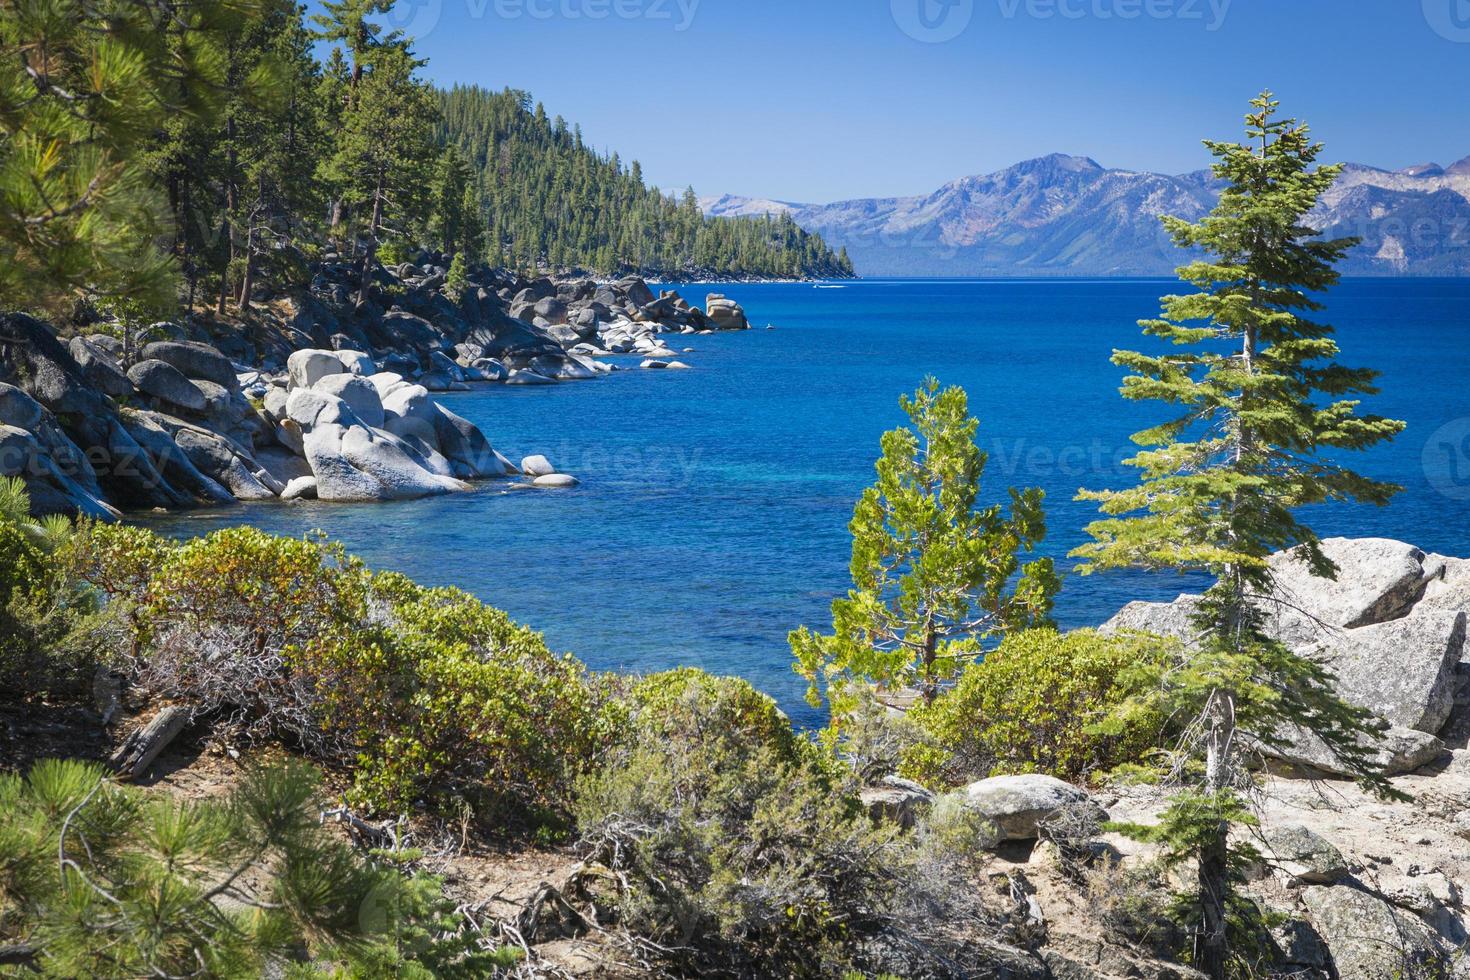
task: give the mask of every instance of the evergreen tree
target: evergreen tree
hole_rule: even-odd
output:
[[[365,303],[375,270],[377,249],[387,233],[406,235],[426,218],[426,189],[434,148],[432,129],[434,106],[429,88],[414,75],[420,64],[403,44],[389,44],[376,49],[366,73],[360,79],[353,101],[343,112],[342,125],[331,167],[332,176],[343,189],[344,199],[368,215],[363,230],[366,241],[358,300]]]
[[[1021,565],[1018,554],[1032,550],[1046,534],[1040,489],[1010,490],[1010,513],[999,505],[976,508],[987,456],[973,442],[979,421],[969,415],[967,396],[959,386],[942,390],[932,378],[913,395],[900,401],[914,428],[893,429],[883,436],[877,483],[863,493],[849,526],[853,537],[851,567],[853,590],[832,604],[833,633],[822,637],[803,627],[789,635],[797,672],[809,682],[808,700],[816,707],[824,687],[837,723],[850,711],[863,684],[889,689],[915,688],[931,702],[944,684],[981,653],[983,640],[1004,632],[1046,623],[1058,584],[1050,558]]]
[[[1366,449],[1403,431],[1404,423],[1360,414],[1358,396],[1374,393],[1374,372],[1339,366],[1332,328],[1311,318],[1322,306],[1315,298],[1339,280],[1334,265],[1357,240],[1322,240],[1304,220],[1338,176],[1339,166],[1313,166],[1321,150],[1304,125],[1275,117],[1278,105],[1267,92],[1251,102],[1247,144],[1208,141],[1216,176],[1227,184],[1217,208],[1197,224],[1166,217],[1165,224],[1179,247],[1204,250],[1209,257],[1179,269],[1181,279],[1196,291],[1163,298],[1163,317],[1140,322],[1144,332],[1180,349],[1166,354],[1117,352],[1113,362],[1132,371],[1121,392],[1129,400],[1158,400],[1175,407],[1175,417],[1134,437],[1145,449],[1130,462],[1143,471],[1140,485],[1120,491],[1083,492],[1109,516],[1089,527],[1096,541],[1077,550],[1085,572],[1114,568],[1172,569],[1210,572],[1218,581],[1206,594],[1198,619],[1198,649],[1181,669],[1169,672],[1164,696],[1198,711],[1197,739],[1186,744],[1177,770],[1194,775],[1149,836],[1170,846],[1174,860],[1197,866],[1195,962],[1214,978],[1228,972],[1234,875],[1245,850],[1230,841],[1230,825],[1250,821],[1241,755],[1250,740],[1278,746],[1306,728],[1373,785],[1384,785],[1371,771],[1370,718],[1337,698],[1326,670],[1270,637],[1265,619],[1274,591],[1267,556],[1290,548],[1319,575],[1331,578],[1336,570],[1295,510],[1306,505],[1347,501],[1384,505],[1399,488],[1358,475],[1337,461],[1343,451]]]
[[[172,304],[176,267],[158,243],[168,237],[170,211],[146,165],[144,152],[161,119],[200,119],[216,106],[221,92],[226,41],[255,10],[254,0],[141,0],[98,7],[69,0],[13,0],[0,6],[0,251],[0,307],[65,313],[78,298],[116,297],[163,309]]]

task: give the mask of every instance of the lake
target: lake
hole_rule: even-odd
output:
[[[1159,296],[1176,288],[1166,280],[870,281],[823,289],[805,283],[683,287],[691,302],[717,290],[743,303],[756,330],[670,340],[694,371],[626,370],[598,380],[543,388],[494,386],[436,397],[479,426],[512,461],[539,452],[583,482],[570,491],[507,491],[504,483],[484,483],[475,492],[416,502],[374,505],[307,503],[242,506],[146,520],[169,534],[191,535],[242,522],[291,536],[320,528],[376,567],[401,571],[426,584],[460,586],[544,632],[553,648],[574,653],[595,668],[647,672],[685,664],[745,677],[778,699],[800,724],[819,724],[822,718],[802,702],[804,683],[792,674],[785,635],[798,624],[826,628],[829,600],[847,589],[848,522],[854,500],[872,477],[880,433],[904,420],[897,401],[930,374],[968,389],[981,447],[990,454],[982,499],[1003,500],[1008,485],[1041,486],[1047,493],[1049,535],[1044,552],[1061,558],[1082,540],[1095,506],[1072,500],[1079,487],[1122,486],[1134,477],[1119,461],[1133,451],[1128,434],[1163,418],[1166,407],[1123,403],[1110,352],[1144,344],[1135,321],[1157,313]],[[1332,292],[1326,319],[1336,325],[1345,363],[1379,368],[1382,390],[1366,409],[1410,422],[1400,439],[1353,460],[1359,469],[1407,488],[1389,508],[1331,508],[1310,516],[1321,535],[1392,536],[1441,553],[1470,556],[1470,280],[1349,280]],[[1096,625],[1132,598],[1169,598],[1193,584],[1180,576],[1120,575],[1068,579],[1056,611],[1063,626]]]

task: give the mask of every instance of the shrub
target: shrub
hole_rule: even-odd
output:
[[[1150,683],[1148,668],[1157,668],[1174,655],[1172,645],[1144,636],[1105,637],[1091,630],[1062,634],[1048,628],[1015,633],[981,661],[967,667],[957,685],[929,705],[917,707],[910,715],[924,734],[923,742],[907,751],[903,772],[922,781],[956,784],[994,774],[1044,773],[1075,781],[1138,759],[1164,739],[1169,718],[1161,710],[1139,706],[1132,699]]]
[[[304,647],[291,662],[316,680],[323,723],[358,747],[358,799],[375,808],[397,808],[428,797],[441,807],[456,800],[467,802],[483,820],[501,821],[525,814],[542,823],[566,809],[570,783],[577,769],[595,755],[616,728],[605,697],[576,659],[552,654],[538,634],[460,590],[424,588],[395,573],[375,576],[370,590],[385,625],[373,630],[350,629]]]
[[[358,962],[413,965],[392,976],[487,975],[474,969],[494,959],[450,919],[436,883],[428,879],[404,880],[394,869],[376,867],[328,836],[317,817],[315,773],[301,763],[254,770],[223,800],[205,803],[180,801],[115,786],[95,766],[50,760],[36,764],[27,777],[0,775],[0,923],[0,942],[40,975],[58,977],[212,976],[244,978],[280,973],[285,962],[308,957],[325,966],[336,964],[357,972]]]
[[[318,753],[325,750],[312,677],[289,668],[290,651],[334,630],[366,619],[367,574],[337,546],[316,540],[275,537],[249,527],[225,529],[167,551],[154,569],[143,594],[137,625],[145,652],[138,665],[139,682],[160,695],[189,702],[198,714],[225,715],[244,737],[289,737]],[[130,568],[142,574],[158,557],[150,540],[138,537],[142,552],[116,558],[109,570],[127,585]]]
[[[459,590],[421,588],[400,575],[372,575],[338,546],[316,539],[277,538],[251,528],[228,529],[176,547],[143,530],[88,524],[78,536],[78,574],[107,593],[112,614],[129,624],[136,678],[155,695],[185,703],[200,717],[231,726],[240,737],[282,739],[324,762],[355,767],[355,800],[371,809],[398,810],[423,802],[445,811],[469,805],[484,822],[552,824],[566,812],[573,776],[615,730],[606,698],[578,660],[551,654],[540,635]]]
[[[596,895],[594,901],[615,908],[619,921],[676,975],[765,976],[841,976],[846,970],[919,976],[949,975],[954,963],[980,954],[947,930],[958,922],[971,929],[979,923],[972,886],[950,891],[952,868],[937,876],[923,853],[893,825],[874,824],[826,755],[792,732],[773,702],[743,681],[682,669],[644,679],[628,693],[626,735],[578,785],[577,816],[588,867],[610,867],[613,893]],[[934,857],[948,867],[952,856],[935,852]]]

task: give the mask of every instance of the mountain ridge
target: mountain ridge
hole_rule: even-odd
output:
[[[1094,276],[1169,275],[1181,264],[1180,255],[1157,218],[1164,213],[1195,221],[1214,207],[1221,185],[1207,169],[1177,175],[1106,167],[1087,156],[1053,152],[991,173],[958,177],[926,195],[862,198],[819,205],[729,194],[699,198],[705,214],[734,217],[765,213],[789,215],[803,230],[821,235],[832,249],[845,247],[860,275],[981,276]],[[1342,272],[1355,275],[1470,276],[1470,156],[1445,166],[1430,162],[1394,171],[1350,162],[1311,217],[1326,236],[1364,239],[1343,261]]]

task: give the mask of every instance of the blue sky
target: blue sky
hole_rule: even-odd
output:
[[[1107,166],[1182,172],[1208,163],[1198,139],[1237,134],[1247,99],[1269,85],[1290,113],[1308,119],[1333,158],[1396,168],[1427,160],[1448,164],[1470,153],[1470,0],[403,0],[393,14],[407,22],[434,81],[527,89],[554,114],[580,124],[589,143],[641,161],[648,180],[668,189],[692,183],[701,194],[729,192],[811,202],[927,192],[950,180],[1053,151],[1090,155]]]

